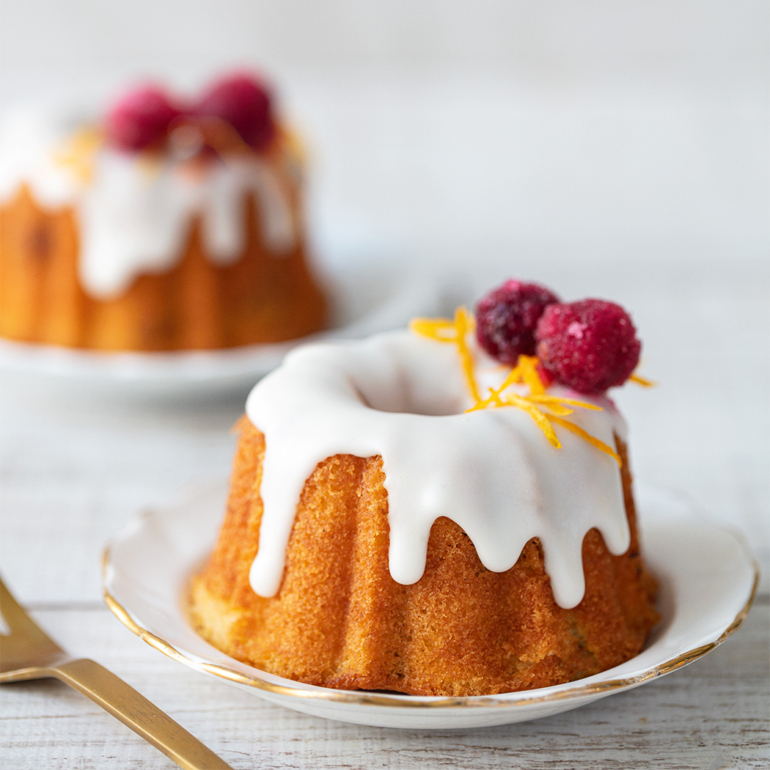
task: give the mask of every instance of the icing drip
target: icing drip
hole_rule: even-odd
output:
[[[132,155],[103,149],[97,156],[93,182],[83,194],[79,207],[82,243],[80,273],[82,283],[94,296],[107,297],[121,294],[140,273],[168,271],[180,256],[192,217],[200,213],[202,220],[202,234],[207,252],[215,263],[226,265],[236,260],[245,246],[246,236],[243,207],[247,193],[255,193],[264,225],[263,232],[267,246],[276,255],[286,253],[295,241],[293,214],[279,182],[266,161],[257,158],[230,160],[227,164],[215,160],[202,176],[187,175],[180,164],[167,160],[155,169],[144,168]]]
[[[56,162],[56,151],[61,148],[65,140],[87,122],[86,116],[33,107],[19,109],[8,117],[0,128],[0,200],[6,200],[15,195],[21,184],[26,183],[40,204],[49,208],[56,208],[72,202],[78,194],[81,186],[77,176]]]
[[[81,284],[93,297],[108,298],[122,294],[139,274],[170,271],[181,255],[193,216],[201,216],[204,246],[212,261],[224,265],[236,261],[246,244],[244,201],[250,193],[256,196],[266,245],[275,256],[285,255],[296,242],[298,226],[285,185],[272,163],[259,156],[233,156],[225,162],[213,159],[202,173],[190,174],[188,165],[170,157],[150,165],[143,156],[102,147],[93,155],[90,179],[86,181],[75,171],[55,161],[77,121],[45,120],[38,114],[23,113],[10,122],[0,138],[0,200],[13,196],[22,184],[28,184],[35,199],[48,208],[74,205],[78,220],[81,251],[79,267]]]
[[[390,534],[389,563],[392,578],[405,585],[418,581],[424,572],[430,528],[441,515],[454,520],[470,537],[484,566],[499,573],[513,567],[528,540],[540,537],[556,602],[565,609],[577,605],[583,597],[582,541],[589,529],[598,528],[612,554],[624,553],[630,541],[618,464],[571,432],[557,426],[562,449],[553,448],[527,413],[510,406],[464,413],[472,404],[454,348],[404,332],[392,332],[356,342],[306,346],[288,355],[282,366],[255,386],[247,401],[247,415],[267,437],[261,489],[264,508],[258,553],[251,570],[251,584],[257,595],[272,596],[279,590],[285,563],[285,555],[301,490],[318,463],[335,454],[382,457],[388,499]],[[569,420],[600,440],[614,447],[614,434],[625,435],[623,420],[608,400],[580,397],[602,407],[603,411],[576,410]],[[482,385],[499,387],[505,375],[474,347],[472,354],[481,368]],[[573,398],[570,390],[553,386],[549,392]]]

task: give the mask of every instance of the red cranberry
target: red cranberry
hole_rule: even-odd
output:
[[[166,136],[170,122],[181,113],[171,102],[166,93],[158,86],[148,85],[132,90],[119,100],[108,112],[105,124],[108,141],[114,146],[124,150],[137,151],[158,143]]]
[[[485,296],[476,306],[476,329],[477,339],[482,348],[499,361],[515,366],[520,354],[534,355],[536,344],[534,334],[537,323],[545,308],[552,303],[559,302],[559,298],[549,290],[536,284],[529,284],[514,280],[509,280]]]
[[[589,394],[602,393],[611,387],[623,384],[638,365],[641,345],[630,317],[622,307],[610,302],[594,299],[587,299],[579,302],[550,305],[543,313],[536,328],[537,352],[540,363],[555,379],[579,392]]]
[[[204,117],[211,116],[218,117],[229,123],[247,144],[256,149],[264,148],[272,139],[275,133],[275,126],[272,115],[270,91],[264,83],[253,76],[245,74],[235,74],[218,80],[206,91],[192,110],[193,114]]]

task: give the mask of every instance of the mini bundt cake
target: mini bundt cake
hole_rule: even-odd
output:
[[[37,109],[20,111],[6,123],[0,142],[0,336],[11,340],[110,351],[154,351],[221,348],[288,340],[314,332],[323,327],[327,310],[324,295],[308,267],[302,209],[302,157],[297,141],[276,117],[269,91],[257,77],[239,74],[217,81],[196,101],[183,105],[154,85],[127,93],[105,116],[91,121]]]
[[[586,368],[603,376],[635,366],[640,351],[630,319],[618,306],[594,300],[592,318],[552,298],[535,312],[522,299],[529,286],[519,286],[491,310],[480,304],[474,339],[472,318],[461,308],[453,320],[417,320],[409,331],[381,334],[361,342],[309,345],[294,352],[252,391],[243,417],[225,519],[214,551],[189,588],[191,616],[200,633],[217,648],[264,671],[311,684],[344,689],[388,690],[418,695],[469,696],[545,687],[599,673],[638,654],[656,620],[654,581],[645,568],[640,549],[623,419],[601,389],[577,390],[553,373],[566,354],[534,356],[535,346],[554,345],[554,309],[567,315]],[[507,341],[508,366],[487,355],[489,333]],[[537,340],[537,321],[545,332]]]

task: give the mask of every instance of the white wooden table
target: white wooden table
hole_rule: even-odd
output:
[[[720,648],[686,669],[635,690],[556,717],[509,727],[441,734],[391,731],[329,722],[274,707],[218,681],[202,677],[144,645],[113,617],[100,600],[100,555],[103,544],[138,509],[171,500],[184,486],[228,473],[234,437],[227,431],[243,409],[243,393],[217,402],[136,402],[56,394],[50,386],[26,387],[7,380],[0,385],[0,567],[7,582],[40,623],[69,651],[97,659],[128,681],[237,768],[376,768],[447,767],[470,768],[691,768],[695,770],[768,767],[770,732],[770,603],[766,580],[746,625]],[[735,523],[748,532],[767,575],[768,434],[766,265],[713,263],[697,269],[665,260],[614,267],[583,262],[573,267],[539,254],[536,262],[517,261],[516,273],[539,277],[573,299],[589,293],[616,299],[631,309],[645,341],[646,372],[663,384],[653,391],[625,388],[619,398],[631,425],[634,470],[645,481],[682,490],[709,515]],[[13,685],[0,689],[0,767],[16,770],[48,768],[171,768],[170,762],[84,698],[54,681]],[[492,261],[469,278],[457,277],[458,292],[470,297],[510,271],[510,265]]]

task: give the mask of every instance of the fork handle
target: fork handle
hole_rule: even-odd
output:
[[[75,659],[50,667],[50,674],[88,697],[186,770],[232,770],[231,767],[172,719],[121,679],[95,661],[87,659]]]

